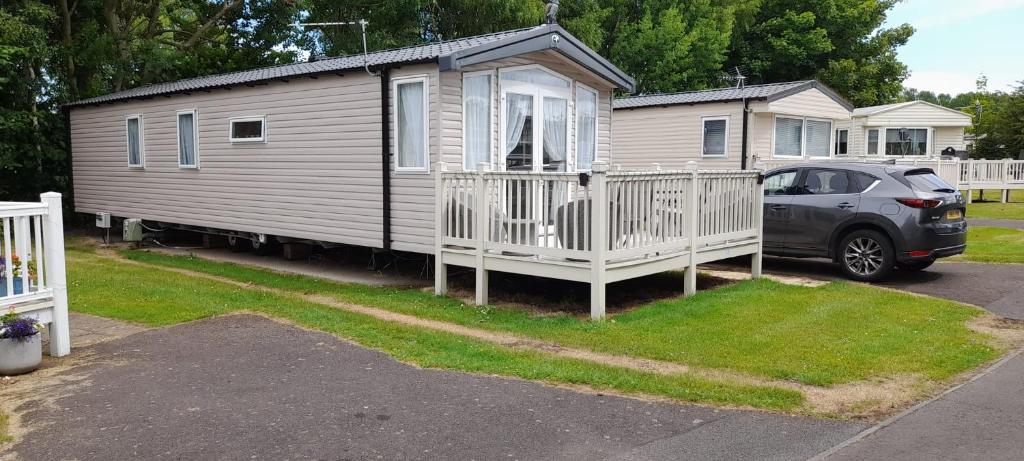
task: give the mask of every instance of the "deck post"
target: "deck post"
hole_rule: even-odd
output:
[[[609,206],[607,175],[609,168],[608,164],[602,160],[597,160],[592,164],[591,224],[591,246],[590,250],[591,264],[590,296],[592,320],[600,320],[605,317],[606,293],[606,253],[608,249],[609,235],[609,226],[608,222]]]
[[[68,355],[71,347],[68,308],[68,302],[64,248],[61,194],[54,192],[41,193],[41,202],[47,205],[48,209],[47,214],[44,219],[44,242],[45,280],[47,285],[52,291],[54,302],[52,321],[49,328],[50,332],[50,356],[57,357]]]
[[[689,244],[689,253],[688,264],[684,271],[684,296],[690,296],[695,294],[697,289],[696,277],[697,271],[697,254],[698,226],[700,219],[700,215],[698,199],[700,186],[699,181],[699,176],[696,162],[688,161],[684,169],[690,172],[690,190],[686,197],[686,206],[685,215],[688,231],[687,235]]]
[[[752,279],[756,279],[761,278],[762,274],[764,230],[763,231],[764,213],[764,192],[762,184],[757,184],[754,200],[755,205],[755,224],[757,227],[757,250],[752,256],[752,260],[751,275]]]
[[[1001,203],[1007,203],[1009,200],[1009,191],[1008,186],[1010,179],[1010,158],[1004,158],[1003,160],[1001,181],[1003,188],[1001,191]]]
[[[489,279],[484,258],[487,231],[490,214],[488,203],[486,180],[486,171],[489,167],[489,163],[481,162],[478,166],[476,175],[474,179],[474,236],[476,241],[475,256],[475,304],[480,306],[488,304],[488,291]]]
[[[436,295],[446,295],[448,290],[447,277],[447,266],[443,260],[443,241],[446,231],[446,223],[444,214],[445,208],[446,191],[444,189],[443,173],[447,170],[445,162],[437,162],[435,165],[435,186],[434,190],[435,196],[435,240],[434,263],[435,285],[434,290]]]
[[[970,204],[973,202],[973,191],[972,184],[974,176],[975,168],[974,159],[968,159],[967,166],[967,176],[966,180],[967,186],[967,203]]]

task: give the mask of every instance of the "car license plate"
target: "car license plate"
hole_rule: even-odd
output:
[[[948,210],[946,213],[946,219],[949,220],[958,220],[962,218],[962,211],[958,209],[954,209],[956,210]]]

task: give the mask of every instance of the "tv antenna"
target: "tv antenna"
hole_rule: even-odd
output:
[[[357,21],[328,22],[296,23],[294,25],[301,28],[314,27],[337,26],[359,26],[361,31],[361,36],[363,51],[363,62],[365,71],[372,76],[379,76],[379,73],[371,71],[369,67],[366,31],[369,22],[364,19],[360,19]]]
[[[736,81],[736,88],[741,89],[745,87],[745,81],[747,77],[743,75],[740,66],[735,66],[734,69],[735,76],[731,76],[732,79]]]

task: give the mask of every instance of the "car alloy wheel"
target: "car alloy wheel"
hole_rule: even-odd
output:
[[[866,237],[859,237],[850,241],[846,247],[844,253],[844,257],[845,263],[850,270],[858,275],[869,276],[878,271],[883,265],[884,261],[883,250],[881,244],[873,239]]]

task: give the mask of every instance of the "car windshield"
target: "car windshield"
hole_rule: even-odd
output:
[[[904,175],[907,180],[915,189],[926,192],[942,192],[951,193],[956,192],[954,188],[930,170],[913,170],[905,173]]]

